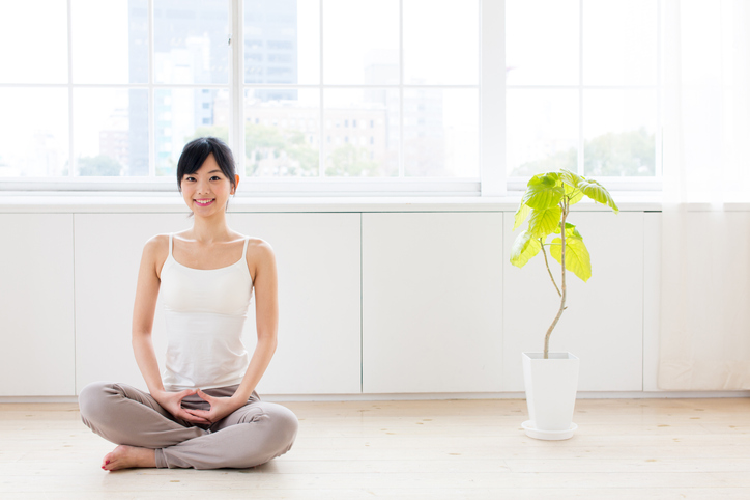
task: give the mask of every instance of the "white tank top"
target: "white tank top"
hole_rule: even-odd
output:
[[[208,389],[239,384],[247,370],[249,359],[241,339],[241,335],[252,293],[252,280],[246,259],[249,238],[245,238],[241,258],[230,266],[213,270],[200,270],[186,267],[178,263],[173,256],[173,235],[169,234],[169,253],[162,270],[160,291],[165,313],[168,343],[165,368],[162,375],[166,391],[178,391],[195,388]]]

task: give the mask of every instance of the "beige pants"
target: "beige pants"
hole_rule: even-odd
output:
[[[265,463],[289,450],[296,435],[298,423],[294,414],[283,406],[261,401],[255,391],[244,406],[223,419],[208,426],[201,426],[177,419],[159,405],[151,395],[133,387],[123,384],[96,382],[84,387],[79,396],[79,404],[83,422],[96,434],[114,443],[155,449],[156,468],[192,468],[196,469],[247,468]],[[183,399],[183,408],[209,410],[208,403],[195,394]],[[210,396],[225,397],[231,396],[238,386],[204,390]]]

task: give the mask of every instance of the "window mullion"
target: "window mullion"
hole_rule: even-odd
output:
[[[500,196],[506,192],[506,111],[506,67],[505,0],[482,0],[480,10],[481,33],[480,62],[480,121],[481,183],[481,196]]]
[[[578,88],[579,100],[578,105],[579,119],[578,124],[579,128],[577,164],[577,171],[579,175],[584,175],[584,148],[583,125],[583,0],[579,0],[579,84]]]
[[[326,146],[324,120],[325,122],[324,91],[324,80],[323,76],[324,72],[324,52],[323,45],[324,41],[323,28],[323,6],[324,0],[320,0],[319,9],[319,104],[320,116],[319,164],[318,177],[323,177],[325,172],[324,168],[324,164],[326,152],[325,150]]]
[[[404,65],[403,61],[404,57],[403,40],[403,0],[399,0],[399,5],[399,163],[399,178],[405,177],[405,167],[404,163],[405,159],[404,150]]]
[[[148,132],[148,176],[155,177],[155,128],[154,77],[154,67],[153,69],[154,59],[153,55],[154,49],[154,40],[153,19],[154,13],[153,0],[148,0],[148,13],[147,17],[148,21],[148,62],[148,96],[147,100]]]
[[[662,154],[663,148],[662,111],[663,94],[662,87],[662,1],[658,0],[657,7],[657,48],[656,52],[657,56],[657,98],[655,144],[655,178],[661,178],[663,173],[663,158]]]
[[[71,3],[72,0],[67,0],[67,36],[68,76],[67,80],[68,100],[68,145],[69,149],[68,160],[68,176],[73,178],[75,169],[74,132],[74,110],[73,106],[74,102],[73,76],[72,45],[72,21],[71,16],[72,12]]]
[[[231,20],[230,71],[230,124],[230,145],[235,154],[237,171],[244,175],[245,171],[245,153],[246,149],[244,133],[244,102],[243,98],[244,92],[244,74],[243,47],[244,43],[243,26],[243,9],[242,0],[229,0]]]

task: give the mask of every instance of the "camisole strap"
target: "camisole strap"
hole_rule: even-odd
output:
[[[250,274],[250,268],[248,263],[247,262],[247,253],[249,241],[250,237],[248,236],[244,238],[242,257],[242,258],[245,264],[245,269],[247,269],[249,274]],[[251,275],[251,279],[252,281],[252,277]]]
[[[243,258],[247,259],[247,253],[249,241],[250,238],[245,236],[244,241],[242,254]]]
[[[175,233],[169,233],[169,248],[168,259],[171,258],[173,259],[173,234]]]

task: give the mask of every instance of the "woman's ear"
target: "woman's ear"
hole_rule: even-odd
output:
[[[230,194],[234,195],[239,184],[240,178],[238,174],[235,174],[235,182],[234,187],[231,192]]]

